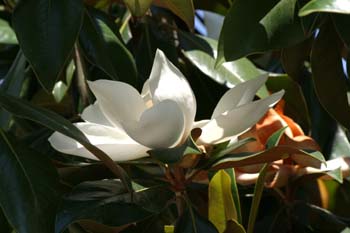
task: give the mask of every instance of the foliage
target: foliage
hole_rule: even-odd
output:
[[[215,232],[223,233],[296,232],[348,232],[350,228],[349,176],[350,152],[349,134],[350,124],[349,84],[350,4],[345,0],[99,0],[2,0],[0,7],[0,231],[6,233],[102,233],[165,232],[186,233]],[[283,100],[274,109],[278,114],[251,123],[248,128],[239,128],[244,119],[232,119],[229,123],[238,128],[233,137],[206,143],[201,141],[205,128],[201,126],[190,128],[181,143],[163,148],[154,148],[145,144],[149,156],[135,159],[119,161],[97,145],[75,126],[83,120],[82,113],[99,98],[90,84],[97,80],[111,80],[129,84],[140,93],[145,86],[160,52],[185,76],[193,91],[197,105],[195,120],[215,119],[220,99],[232,87],[242,87],[241,99],[250,94],[252,99],[246,102],[255,103],[246,119],[257,113],[265,103],[261,116],[267,111],[274,93],[285,89]],[[55,150],[48,141],[54,131],[73,139],[90,153],[88,158],[65,154]],[[115,103],[124,103],[125,111],[132,112],[131,99],[116,99]],[[239,99],[235,99],[236,115],[240,112]],[[182,92],[174,86],[167,90],[176,93]],[[257,76],[264,77],[259,82]]]

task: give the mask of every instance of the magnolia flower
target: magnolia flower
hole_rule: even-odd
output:
[[[158,148],[169,148],[174,147],[184,142],[193,128],[201,128],[202,133],[196,143],[204,145],[213,144],[228,140],[236,140],[238,135],[246,131],[258,121],[270,107],[274,105],[284,94],[283,90],[261,100],[253,101],[256,91],[266,82],[266,75],[237,85],[226,93],[218,103],[212,115],[211,119],[195,122],[196,100],[189,84],[180,71],[167,59],[162,51],[157,50],[150,77],[145,83],[141,94],[131,86],[122,82],[106,80],[99,80],[87,83],[96,98],[96,102],[85,109],[81,116],[84,122],[74,124],[86,135],[90,142],[105,152],[115,161],[122,161],[135,159],[147,156],[147,150]],[[56,132],[48,139],[52,146],[58,151],[91,159],[97,159],[80,144],[74,140],[62,134]]]

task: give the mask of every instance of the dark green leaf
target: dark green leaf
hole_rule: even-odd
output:
[[[175,233],[218,233],[218,232],[214,225],[209,221],[198,214],[192,207],[188,207],[183,214],[179,219],[175,227]]]
[[[331,16],[333,20],[336,30],[339,34],[339,35],[342,40],[346,45],[349,50],[350,46],[350,29],[349,31],[350,23],[350,15],[340,14],[333,14]]]
[[[3,82],[0,87],[0,91],[5,92],[10,95],[15,96],[20,96],[22,89],[23,82],[25,78],[25,72],[26,60],[22,52],[20,51],[19,51],[16,58],[6,76],[5,77]],[[1,128],[6,129],[9,127],[10,120],[11,118],[10,114],[2,109],[0,109],[0,124]]]
[[[25,1],[20,1],[13,14],[13,24],[20,45],[24,54],[33,68],[41,84],[48,90],[52,89],[70,55],[79,32],[83,18],[83,7],[82,0],[27,0]]]
[[[313,74],[313,81],[316,91],[317,96],[325,110],[336,120],[341,124],[350,130],[350,109],[347,94],[347,86],[348,84],[343,69],[341,59],[340,50],[337,43],[339,42],[332,23],[328,21],[320,30],[320,32],[313,45],[311,57],[311,66]]]
[[[308,106],[307,106],[305,98],[302,90],[298,83],[294,81],[286,75],[278,75],[276,76],[271,76],[266,83],[267,89],[272,92],[275,92],[281,90],[281,88],[285,90],[285,94],[284,94],[283,98],[286,102],[285,109],[285,114],[290,117],[301,125],[303,129],[308,129],[311,125]]]
[[[14,227],[16,232],[31,233],[49,233],[53,232],[56,206],[58,197],[56,191],[58,183],[57,174],[50,161],[44,156],[22,145],[18,145],[18,142],[7,136],[4,132],[0,131],[0,165],[1,169],[0,182],[0,187],[2,191],[0,197],[0,204],[11,225]]]
[[[156,149],[148,151],[149,154],[154,158],[162,162],[162,163],[171,164],[175,163],[180,162],[183,157],[190,154],[200,154],[202,153],[193,140],[191,136],[181,145],[173,148]]]
[[[347,225],[337,216],[328,211],[317,206],[301,202],[296,202],[292,208],[292,213],[295,217],[297,221],[319,233],[337,232],[341,232]]]
[[[219,43],[219,51],[218,60],[220,61],[224,57],[226,61],[232,61],[252,53],[262,52],[274,49],[290,46],[304,39],[305,37],[301,22],[297,15],[296,0],[270,0],[266,1],[244,0],[235,0],[226,17],[224,23],[221,33]]]
[[[198,50],[204,52],[212,57],[214,56],[213,50],[212,46],[208,43],[208,41],[201,37],[195,34],[190,33],[185,31],[179,30],[178,31],[179,39],[181,48],[185,50],[185,51],[189,51]]]
[[[12,233],[13,231],[13,230],[8,221],[1,208],[0,210],[0,229],[1,229],[3,233]]]
[[[0,43],[9,44],[18,44],[18,43],[15,32],[13,30],[10,26],[8,22],[2,19],[0,19]]]
[[[129,83],[129,84],[136,85],[137,79],[137,74],[135,62],[131,54],[127,49],[119,38],[115,34],[109,26],[104,21],[95,10],[86,10],[82,29],[80,33],[80,43],[88,59],[99,67],[113,79]]]
[[[116,176],[121,178],[126,186],[130,188],[130,182],[127,175],[120,166],[115,163],[112,159],[101,150],[91,144],[84,134],[69,121],[53,112],[47,110],[43,108],[40,108],[18,98],[12,97],[0,91],[0,106],[19,118],[24,118],[38,123],[48,128],[61,133],[76,140],[84,146],[88,150],[104,163]]]
[[[303,7],[301,8],[299,12],[299,16],[305,16],[312,13],[319,12],[342,13],[340,14],[350,14],[350,6],[348,1],[344,0],[312,0]]]
[[[121,226],[127,224],[136,222],[161,212],[166,206],[168,201],[173,198],[173,193],[163,187],[155,187],[138,190],[134,193],[132,201],[130,196],[120,182],[111,180],[103,180],[105,181],[85,182],[75,187],[72,192],[65,199],[61,207],[56,220],[56,233],[60,233],[70,224],[77,221],[85,219],[93,220],[106,225],[113,226]]]
[[[225,170],[230,177],[231,179],[231,188],[232,194],[236,209],[237,213],[237,223],[231,223],[232,227],[236,227],[239,228],[243,222],[242,221],[241,207],[240,203],[240,199],[237,185],[236,181],[235,172],[233,168],[231,169],[227,169]],[[229,222],[227,227],[229,228],[230,224]],[[240,224],[237,224],[238,223]]]

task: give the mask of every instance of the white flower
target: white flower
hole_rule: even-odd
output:
[[[263,76],[237,85],[226,93],[221,99],[216,107],[210,120],[194,122],[196,110],[196,99],[186,79],[178,69],[167,59],[162,51],[157,50],[150,78],[146,81],[141,94],[131,86],[122,82],[106,80],[97,80],[88,84],[96,98],[95,104],[88,106],[83,112],[81,117],[85,122],[75,124],[87,137],[90,142],[102,150],[116,161],[122,161],[135,159],[147,156],[147,151],[156,148],[169,148],[180,144],[185,141],[193,128],[202,128],[202,133],[197,143],[202,144],[211,144],[233,139],[250,128],[264,115],[266,111],[280,99],[284,93],[283,90],[261,100],[253,101],[256,92],[265,82],[267,77]],[[56,131],[49,139],[52,146],[57,150],[64,153],[95,159],[97,158],[74,140]]]

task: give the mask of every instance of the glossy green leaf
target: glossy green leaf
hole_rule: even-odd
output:
[[[296,0],[270,0],[266,1],[244,0],[235,0],[225,19],[219,42],[218,61],[223,59],[227,61],[232,61],[253,53],[262,52],[290,46],[304,39],[305,37],[301,22],[297,15],[297,10]]]
[[[254,138],[248,137],[250,138],[245,138],[236,142],[228,142],[221,146],[219,144],[219,148],[215,149],[214,150],[211,154],[210,158],[209,159],[204,166],[209,166],[224,157],[232,151],[250,142],[256,141],[256,139]]]
[[[261,152],[245,152],[234,154],[228,154],[222,157],[210,165],[215,169],[219,169],[236,167],[240,167],[248,165],[252,165],[256,164],[267,163],[286,158],[290,157],[298,164],[305,166],[309,166],[319,168],[322,163],[325,163],[325,159],[321,152],[317,151],[311,151],[303,150],[288,146],[280,145],[281,146],[276,146]]]
[[[306,102],[301,86],[287,75],[274,75],[270,77],[266,83],[267,89],[272,92],[275,92],[284,89],[285,91],[283,98],[286,102],[284,111],[287,116],[289,116],[299,124],[303,127],[302,128],[307,130],[310,127],[311,123],[309,112],[309,109]]]
[[[1,130],[0,133],[0,164],[1,170],[0,183],[0,187],[2,191],[0,195],[0,204],[8,220],[14,228],[16,232],[31,233],[48,233],[53,232],[54,228],[55,211],[57,202],[57,197],[58,178],[55,169],[45,155],[40,154],[30,149],[23,145],[19,145],[18,141],[11,138]]]
[[[214,58],[208,54],[200,50],[192,50],[188,51],[184,51],[185,56],[202,72],[217,82],[221,84],[225,84],[230,87],[242,82],[255,78],[262,73],[255,67],[253,63],[246,58],[242,58],[233,62],[226,62],[216,67]],[[212,48],[213,54],[217,55],[217,41],[207,38],[201,37],[206,40]],[[257,95],[260,97],[266,97],[268,94],[265,86],[258,91]]]
[[[312,0],[302,7],[299,12],[299,16],[305,16],[311,14],[311,13],[320,12],[338,13],[345,14],[350,14],[350,5],[349,1],[345,0]]]
[[[176,163],[181,161],[182,158],[187,155],[194,154],[199,154],[203,153],[201,151],[193,140],[190,136],[184,143],[179,146],[171,148],[157,149],[149,150],[148,153],[154,158],[163,163],[170,164]]]
[[[231,232],[238,233],[246,233],[246,232],[243,226],[236,221],[230,221],[227,223],[227,227],[225,231],[223,232],[226,233],[233,233]]]
[[[2,210],[0,210],[0,229],[5,233],[12,233],[13,231],[13,230],[8,221]]]
[[[342,171],[340,167],[339,168],[326,172],[327,175],[331,177],[335,180],[340,183],[343,183],[343,180]]]
[[[230,0],[218,0],[214,1],[210,0],[194,0],[195,9],[203,9],[209,11],[215,12],[224,15],[226,15],[227,12],[232,3],[232,1]]]
[[[269,137],[267,140],[265,147],[267,149],[269,149],[275,146],[277,146],[285,131],[288,127],[287,125],[286,127],[284,127],[280,129],[275,132],[270,136]]]
[[[209,199],[208,204],[209,219],[216,227],[220,233],[222,233],[226,231],[228,221],[235,221],[237,224],[238,214],[237,207],[234,200],[232,190],[232,185],[235,184],[235,180],[232,180],[230,175],[224,170],[220,170],[210,179],[208,190],[209,188],[208,195]]]
[[[13,14],[13,25],[21,48],[24,54],[33,68],[40,82],[47,90],[51,90],[60,74],[70,55],[82,24],[83,16],[83,5],[82,0],[28,0],[26,1],[20,1],[16,7]]]
[[[209,42],[205,37],[199,36],[195,34],[187,32],[182,30],[178,30],[179,41],[180,43],[181,48],[185,50],[186,51],[196,51],[198,50],[204,52],[212,57],[214,56],[214,51],[213,44],[209,44]]]
[[[253,198],[249,214],[249,218],[248,222],[247,233],[253,233],[256,219],[261,198],[265,185],[265,181],[266,175],[269,165],[270,164],[265,164],[261,170],[260,170],[257,182],[256,183],[254,189]]]
[[[339,157],[350,154],[350,143],[343,129],[339,126],[338,126],[335,133],[333,141],[331,147],[330,159],[336,158]]]
[[[133,223],[159,213],[165,208],[168,201],[173,198],[173,192],[162,187],[157,187],[142,189],[135,192],[132,201],[130,196],[120,182],[112,180],[104,180],[102,181],[95,181],[85,182],[76,186],[73,190],[64,200],[56,219],[56,227],[55,232],[60,233],[72,223],[81,220],[87,219],[96,221],[96,222],[111,226],[120,226]]]
[[[11,27],[10,26],[8,22],[2,19],[0,19],[0,43],[9,44],[18,44],[17,38],[15,33]]]
[[[159,6],[167,8],[184,21],[191,30],[194,28],[194,6],[192,0],[154,0],[154,3]]]
[[[26,60],[22,52],[20,51],[19,51],[15,60],[12,65],[10,69],[4,78],[4,80],[0,86],[0,91],[1,91],[13,96],[20,96],[22,89],[23,83],[25,79],[25,72]],[[4,129],[8,129],[10,123],[11,117],[11,115],[7,112],[2,109],[0,109],[0,126]]]
[[[350,112],[349,101],[347,95],[347,81],[343,69],[341,58],[340,49],[337,45],[338,38],[332,23],[328,21],[320,30],[320,32],[313,45],[311,56],[311,65],[314,85],[318,99],[327,112],[336,120],[346,128],[350,129]]]
[[[121,41],[104,20],[95,10],[86,10],[82,30],[81,29],[79,40],[85,54],[89,60],[100,68],[113,79],[128,83],[135,86],[137,82],[137,74],[135,62],[132,55]]]
[[[132,14],[133,15],[139,17],[144,16],[146,12],[147,12],[151,5],[153,1],[154,0],[123,0]]]
[[[183,214],[179,219],[175,226],[175,233],[204,233],[218,233],[218,232],[214,225],[209,221],[203,217],[198,214],[196,210],[192,207],[188,207]]]

